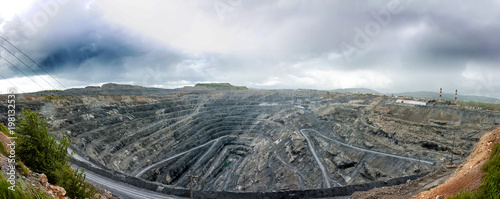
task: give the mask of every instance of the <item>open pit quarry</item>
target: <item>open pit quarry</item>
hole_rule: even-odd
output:
[[[193,188],[199,193],[238,193],[242,192],[277,193],[284,190],[327,190],[331,188],[376,182],[428,173],[449,162],[453,151],[453,161],[458,164],[468,156],[481,136],[495,128],[500,122],[500,114],[496,113],[441,105],[422,106],[396,103],[394,98],[368,94],[356,94],[303,90],[218,90],[205,88],[163,89],[151,89],[135,86],[106,84],[101,87],[93,87],[19,95],[17,103],[18,108],[30,107],[37,110],[46,118],[51,132],[58,136],[65,134],[72,139],[71,148],[76,151],[79,159],[89,165],[155,185],[156,192],[166,187],[172,190],[187,190],[190,186],[189,171],[197,176]],[[0,112],[6,112],[7,108],[2,105]],[[0,118],[3,123],[7,118],[3,114]]]

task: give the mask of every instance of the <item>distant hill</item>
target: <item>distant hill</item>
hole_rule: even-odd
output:
[[[438,100],[439,98],[439,92],[421,91],[415,92],[408,92],[394,93],[395,96],[402,96],[419,98],[429,100],[433,100],[431,99]],[[500,104],[500,99],[482,96],[468,95],[460,95],[460,92],[458,95],[458,101],[469,101],[485,103],[492,104]],[[336,92],[351,93],[369,93],[380,94],[380,92],[371,89],[365,88],[349,88],[345,89],[338,89],[332,90]],[[453,102],[455,98],[454,93],[443,93],[442,100],[445,101],[451,101]]]
[[[198,83],[194,86],[197,87],[201,87],[214,88],[218,90],[247,90],[249,89],[245,86],[234,86],[229,83]]]
[[[332,91],[336,92],[351,93],[370,93],[379,94],[379,92],[371,89],[363,88],[347,88],[345,89],[336,89]]]
[[[394,95],[398,96],[402,96],[413,97],[431,100],[432,99],[438,100],[439,98],[439,93],[437,92],[421,91],[417,92],[412,92],[394,93]],[[468,95],[460,95],[460,92],[458,95],[458,101],[472,101],[485,103],[489,103],[496,104],[500,103],[500,99],[493,98],[489,97],[480,96]],[[442,97],[442,101],[451,101],[453,102],[455,98],[454,94],[447,93],[443,93]]]
[[[235,86],[228,83],[198,83],[193,87],[189,87],[174,89],[168,89],[145,87],[134,85],[129,85],[112,83],[108,83],[101,86],[88,86],[84,88],[73,88],[65,90],[48,90],[29,93],[26,94],[48,95],[71,95],[75,94],[96,95],[121,95],[154,96],[162,96],[169,95],[172,93],[184,90],[214,89],[219,90],[248,90],[247,86]],[[469,95],[461,95],[459,92],[458,99],[459,102],[478,102],[488,104],[500,104],[500,99],[493,98],[489,97]],[[394,93],[395,96],[402,96],[419,98],[429,100],[439,100],[439,92],[421,91],[417,92],[408,92]],[[348,88],[344,89],[336,89],[330,91],[346,93],[369,93],[380,94],[380,92],[366,88]],[[454,101],[454,93],[443,93],[443,101]],[[386,94],[390,95],[391,93]]]

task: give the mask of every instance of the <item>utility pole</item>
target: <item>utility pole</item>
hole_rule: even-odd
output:
[[[192,168],[190,171],[190,174],[186,176],[190,177],[190,198],[193,199],[193,178],[198,178],[198,176],[194,176],[192,173]]]
[[[418,171],[419,175],[421,172],[421,168],[420,170],[421,166],[421,161],[420,154],[416,154],[418,155],[418,169],[417,167]]]
[[[450,152],[451,152],[451,156],[450,163],[448,164],[453,165],[453,154],[455,142],[455,132],[453,132],[453,137],[452,148]]]

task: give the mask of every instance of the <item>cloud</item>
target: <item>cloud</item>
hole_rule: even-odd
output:
[[[161,65],[165,68],[171,67],[182,58],[182,54],[171,49],[167,46],[159,45],[154,41],[127,28],[104,21],[101,14],[96,9],[87,6],[89,2],[81,1],[74,1],[61,6],[58,13],[44,26],[37,27],[36,32],[20,37],[18,32],[30,32],[30,27],[25,24],[26,20],[30,18],[30,13],[9,22],[4,27],[5,38],[15,45],[43,67],[47,72],[61,81],[66,82],[65,86],[71,87],[75,81],[81,85],[90,84],[98,82],[127,82],[139,83],[140,77],[134,77],[126,74],[136,73],[146,66]],[[7,48],[22,60],[20,61],[5,51],[1,52],[3,56],[12,62],[27,74],[35,76],[37,75],[29,70],[22,62],[26,63],[39,74],[46,75],[44,71],[3,40],[1,44]],[[10,67],[8,71],[4,64],[3,69],[7,70],[11,77],[22,77],[25,75]],[[51,85],[43,87],[47,89],[53,89]],[[34,9],[34,13],[44,11]]]
[[[72,1],[59,7],[57,12],[49,17],[46,24],[33,33],[27,23],[43,9],[41,1],[17,18],[3,23],[1,33],[43,66],[54,76],[72,86],[110,82],[129,82],[146,86],[168,87],[206,82],[228,82],[260,88],[305,88],[328,89],[355,87],[364,87],[386,92],[433,90],[440,87],[461,89],[461,93],[490,95],[491,90],[477,89],[475,85],[486,85],[479,80],[489,78],[488,74],[498,71],[500,40],[497,35],[500,30],[500,5],[493,1],[455,3],[454,1],[417,1],[395,0],[380,2],[306,0],[206,1],[201,0],[147,1],[90,0],[86,1]],[[25,76],[0,60],[1,72],[17,78]],[[498,93],[497,82],[489,80],[488,87]],[[0,54],[23,66],[0,48]],[[28,69],[24,67],[25,72],[36,77]],[[41,70],[35,67],[40,74],[45,74]]]

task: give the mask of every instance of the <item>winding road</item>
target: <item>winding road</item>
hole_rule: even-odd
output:
[[[170,199],[178,199],[181,197],[166,195],[134,186],[123,182],[119,182],[100,175],[88,170],[85,170],[86,180],[98,185],[103,188],[110,191],[115,195],[125,198],[147,198]],[[324,138],[337,144],[361,151],[378,155],[419,162],[433,165],[433,162],[429,161],[391,154],[375,151],[354,146],[332,139],[313,129],[300,129],[300,133],[306,140],[310,151],[318,165],[322,173],[325,188],[331,188],[331,180],[326,169],[321,160],[318,156],[308,135],[308,133],[313,132]],[[212,151],[215,146],[220,140],[222,138],[218,138],[198,146],[164,159],[147,167],[146,167],[135,174],[135,177],[139,177],[149,170],[161,164],[178,157],[211,144],[210,148],[208,149],[196,163],[197,165],[206,156],[209,151]],[[299,178],[301,187],[306,186],[299,171],[289,165],[273,150],[273,155],[282,163],[294,172]],[[84,158],[75,153],[72,158],[96,166]],[[80,168],[79,166],[73,165],[72,168]],[[334,181],[338,187],[340,184]]]
[[[390,157],[407,160],[420,162],[433,165],[434,163],[430,161],[423,160],[407,157],[391,154],[375,151],[358,147],[354,146],[335,140],[324,135],[320,133],[314,129],[300,129],[300,133],[306,140],[310,151],[318,165],[322,173],[323,179],[327,188],[331,187],[330,183],[330,179],[328,173],[325,168],[322,162],[318,157],[314,148],[310,140],[306,134],[305,131],[311,131],[316,133],[322,137],[326,139],[334,142],[337,144],[361,151],[378,155]],[[337,186],[340,186],[341,184],[337,182]]]
[[[302,135],[306,140],[309,148],[321,171],[323,176],[323,180],[326,186],[326,188],[331,188],[330,179],[326,170],[323,164],[319,158],[318,157],[313,147],[311,142],[308,137],[307,137],[303,131],[304,130],[300,130],[300,132]]]
[[[371,153],[379,155],[397,158],[411,161],[415,161],[427,164],[433,165],[435,163],[430,161],[425,160],[421,160],[413,158],[402,156],[392,154],[381,152],[371,150],[358,147],[335,140],[324,135],[313,129],[302,129],[299,131],[303,134],[305,133],[302,131],[312,131],[316,133],[322,137],[329,140],[334,142],[337,144],[342,145],[347,147],[365,152]]]
[[[301,189],[306,189],[308,188],[306,184],[304,179],[304,175],[293,166],[284,161],[280,155],[275,151],[277,151],[277,147],[273,141],[270,140],[272,139],[268,136],[265,136],[265,139],[271,144],[272,148],[273,155],[284,165],[289,169],[297,176],[299,185]]]
[[[199,146],[195,147],[183,152],[177,154],[168,158],[162,160],[147,167],[143,169],[136,174],[135,173],[135,177],[139,177],[152,168],[167,161],[171,160],[185,154],[197,149],[201,148],[208,145],[213,142],[214,142],[220,138],[216,139],[215,139],[208,142]]]
[[[84,172],[86,176],[85,180],[94,184],[98,185],[98,186],[111,192],[113,195],[121,197],[125,199],[179,199],[182,197],[167,195],[155,192],[145,189],[134,186],[126,183],[117,181],[103,176],[95,173],[84,168]],[[72,157],[76,160],[89,164],[94,167],[101,168],[75,153]],[[79,169],[83,168],[72,163],[71,167],[74,169]],[[71,154],[72,150],[68,148],[68,152]]]
[[[166,195],[148,190],[141,188],[122,182],[116,181],[100,175],[88,170],[85,170],[86,177],[86,181],[88,181],[92,183],[100,186],[100,187],[109,191],[115,195],[127,199],[180,199],[181,197]],[[75,165],[71,165],[73,169],[77,169],[82,168]]]

